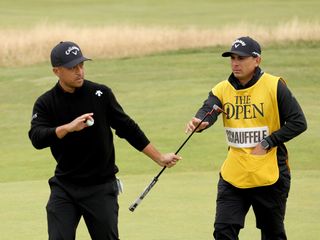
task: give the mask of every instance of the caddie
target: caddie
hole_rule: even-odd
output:
[[[191,132],[207,112],[211,110],[214,104],[222,108],[228,115],[223,115],[223,124],[225,129],[228,146],[228,152],[225,160],[221,168],[216,203],[216,213],[214,227],[214,238],[218,240],[237,240],[240,230],[244,227],[245,217],[252,206],[256,219],[256,227],[261,229],[261,240],[282,240],[287,239],[284,224],[287,200],[290,187],[290,171],[288,161],[288,155],[285,143],[306,130],[307,124],[303,111],[283,79],[265,72],[260,68],[261,58],[261,47],[257,41],[249,37],[240,37],[232,43],[231,50],[223,53],[222,57],[230,57],[232,72],[228,79],[217,84],[209,93],[208,97],[196,114],[194,118],[187,123],[186,132]],[[217,119],[217,113],[208,117],[206,122],[202,123],[198,131],[203,131],[212,125]]]

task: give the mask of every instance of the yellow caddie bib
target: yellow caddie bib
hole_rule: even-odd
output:
[[[277,86],[280,78],[264,73],[254,85],[246,89],[236,90],[227,80],[219,83],[212,90],[213,94],[218,97],[222,104],[224,109],[228,114],[228,116],[223,116],[223,122],[225,129],[227,142],[229,146],[229,150],[226,158],[221,168],[221,175],[224,180],[239,188],[250,188],[270,185],[276,182],[279,177],[279,172],[277,160],[277,147],[273,148],[264,155],[252,155],[251,151],[261,140],[280,128],[280,120],[278,111],[277,94]]]

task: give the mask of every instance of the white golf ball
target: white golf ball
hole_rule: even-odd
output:
[[[87,126],[92,126],[94,124],[94,120],[92,119],[93,120],[88,119],[86,122]]]

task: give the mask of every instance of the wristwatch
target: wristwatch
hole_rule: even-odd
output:
[[[265,150],[267,150],[271,147],[270,146],[267,140],[263,139],[262,139],[260,143]]]

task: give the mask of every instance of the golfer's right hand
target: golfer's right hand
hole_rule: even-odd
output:
[[[87,113],[78,117],[68,124],[67,125],[68,132],[80,131],[89,126],[85,123],[86,121],[87,120],[92,120],[93,113]]]
[[[201,121],[202,120],[195,117],[193,117],[187,124],[186,126],[185,133],[189,133],[193,131],[194,131],[194,130],[198,125]],[[201,123],[197,130],[197,132],[198,132],[206,128],[209,124],[209,122],[205,122],[205,121]]]
[[[77,131],[80,131],[88,126],[85,122],[87,119],[92,120],[93,113],[87,113],[78,117],[71,122],[67,124],[57,127],[55,131],[58,138],[62,139],[63,137],[69,133]]]

